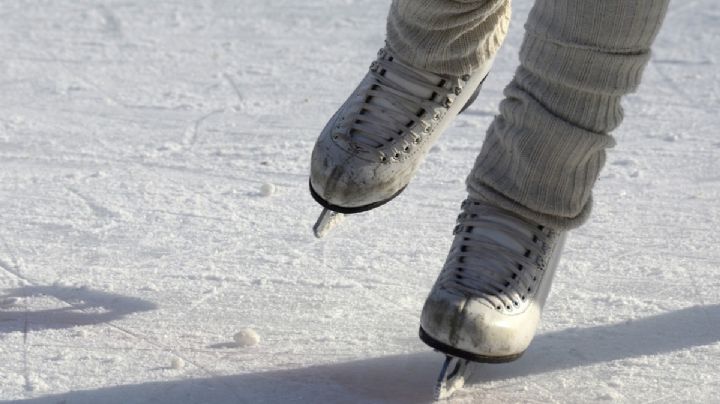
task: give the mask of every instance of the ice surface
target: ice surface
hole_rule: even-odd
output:
[[[310,196],[307,187],[310,152],[318,132],[364,74],[382,44],[388,1],[354,0],[201,1],[67,0],[37,2],[5,0],[0,1],[0,359],[0,402],[39,403],[396,403],[428,403],[442,360],[416,338],[420,309],[450,246],[452,226],[464,195],[463,183],[513,71],[530,2],[515,2],[510,35],[478,100],[449,130],[403,195],[381,209],[353,216],[321,241],[314,238],[311,227],[321,209]],[[596,188],[593,220],[571,235],[538,336],[526,356],[513,364],[479,366],[468,386],[452,402],[714,402],[720,395],[720,220],[719,55],[720,5],[715,0],[674,1],[639,92],[625,100],[626,120]],[[253,349],[237,347],[231,336],[249,324],[263,338]],[[261,196],[263,184],[273,184],[277,191],[269,198]]]

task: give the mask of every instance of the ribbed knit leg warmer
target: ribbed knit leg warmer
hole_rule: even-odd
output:
[[[526,34],[520,53],[520,65],[513,80],[505,89],[505,97],[500,106],[500,113],[489,128],[483,148],[467,181],[469,196],[482,199],[553,228],[567,229],[579,226],[587,219],[592,203],[591,191],[605,160],[605,150],[615,144],[608,134],[622,122],[621,97],[637,88],[644,68],[649,60],[650,46],[660,28],[669,0],[537,0],[526,23]]]
[[[506,35],[510,19],[510,0],[393,0],[387,22],[387,45],[394,54],[407,63],[439,74],[461,75],[470,72],[491,58],[499,48]]]

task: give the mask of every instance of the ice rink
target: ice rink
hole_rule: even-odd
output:
[[[0,403],[426,403],[432,401],[432,388],[443,358],[418,341],[419,310],[450,248],[453,224],[465,194],[464,182],[515,67],[530,1],[515,1],[511,31],[479,98],[434,147],[415,180],[399,198],[378,210],[352,216],[324,240],[315,240],[310,229],[321,210],[308,193],[310,150],[324,124],[363,76],[383,42],[388,0],[192,0],[174,1],[108,0],[1,0],[0,7]],[[507,365],[478,365],[472,382],[452,403],[579,403],[601,401],[637,403],[719,402],[720,393],[720,4],[715,0],[673,1],[639,92],[625,98],[626,119],[596,188],[594,214],[589,224],[572,232],[537,338],[524,357]],[[236,342],[234,335],[249,328],[258,333],[259,343]]]

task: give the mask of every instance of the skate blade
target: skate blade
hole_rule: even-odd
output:
[[[330,231],[341,222],[344,218],[343,214],[324,208],[317,221],[313,227],[314,236],[318,238],[323,238]]]
[[[452,396],[455,392],[463,387],[467,378],[470,376],[469,368],[470,360],[459,358],[446,354],[444,363],[435,386],[434,395],[434,400],[445,400]]]

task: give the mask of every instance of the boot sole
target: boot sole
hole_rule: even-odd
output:
[[[419,332],[419,336],[422,341],[429,346],[447,355],[448,355],[476,362],[487,363],[506,363],[516,360],[522,356],[525,351],[516,354],[504,356],[491,356],[481,355],[456,348],[439,341],[432,337],[420,327]]]
[[[314,200],[326,209],[343,214],[353,214],[368,211],[388,203],[399,195],[405,190],[406,186],[402,188],[389,198],[384,200],[361,206],[355,207],[344,207],[332,204],[324,200],[313,188],[311,182],[309,185],[310,192]]]

